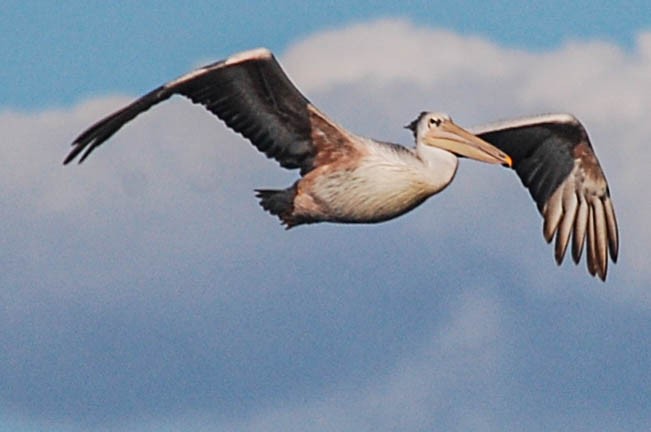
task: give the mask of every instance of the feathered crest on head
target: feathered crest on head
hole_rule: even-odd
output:
[[[410,123],[404,126],[407,129],[411,130],[414,136],[415,137],[416,137],[417,127],[418,124],[423,117],[429,113],[426,111],[422,111],[417,118]]]

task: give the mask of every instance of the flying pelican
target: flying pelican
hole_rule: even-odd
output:
[[[240,53],[190,72],[157,88],[93,125],[75,139],[64,165],[79,157],[79,164],[95,149],[136,116],[177,93],[202,105],[251,142],[268,157],[276,160],[283,168],[300,170],[301,178],[288,188],[279,190],[256,189],[262,208],[279,218],[287,228],[316,222],[371,223],[385,221],[406,213],[446,187],[456,175],[459,156],[513,168],[529,191],[544,219],[543,234],[548,243],[555,237],[555,259],[561,265],[571,236],[573,240],[572,257],[577,265],[587,242],[587,267],[590,274],[606,280],[608,257],[615,263],[618,255],[618,227],[606,179],[582,125],[570,114],[555,114],[497,123],[467,131],[455,124],[446,113],[423,112],[407,126],[414,134],[415,148],[409,149],[400,145],[373,140],[353,134],[331,120],[308,101],[292,83],[270,51],[261,48]]]

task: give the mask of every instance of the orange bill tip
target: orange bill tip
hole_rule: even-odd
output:
[[[505,159],[505,163],[504,165],[509,167],[510,168],[514,167],[513,166],[512,158],[510,156],[506,155]]]

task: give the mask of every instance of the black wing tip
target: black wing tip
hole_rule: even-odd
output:
[[[65,158],[62,165],[67,165],[74,161],[81,153],[81,155],[77,161],[79,165],[87,158],[97,145],[86,143],[80,142],[79,139],[71,144],[73,148],[72,149]]]
[[[165,86],[160,86],[129,104],[98,121],[83,132],[73,141],[71,150],[64,160],[63,164],[66,165],[73,161],[80,154],[82,154],[78,162],[81,163],[92,153],[94,149],[110,138],[126,124],[141,113],[146,111],[152,106],[170,97],[174,94],[174,90],[170,90]]]
[[[63,165],[67,165],[71,163],[79,154],[83,150],[84,146],[76,142],[72,143],[73,148],[68,154],[65,158],[63,162]],[[78,161],[78,163],[82,163],[83,157]]]

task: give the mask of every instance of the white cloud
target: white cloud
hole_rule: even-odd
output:
[[[97,99],[75,107],[34,114],[0,112],[0,127],[5,145],[0,170],[4,230],[1,257],[13,270],[0,276],[6,288],[0,293],[7,363],[0,376],[32,385],[0,396],[32,414],[34,391],[56,416],[84,423],[65,409],[91,408],[82,399],[109,373],[123,377],[109,396],[138,398],[152,371],[137,359],[155,359],[161,371],[176,370],[174,360],[190,352],[194,356],[182,370],[201,370],[212,385],[231,369],[245,384],[203,392],[207,408],[188,409],[196,399],[193,386],[161,372],[162,386],[147,394],[164,409],[143,408],[157,431],[164,411],[179,412],[183,422],[216,422],[240,430],[293,430],[423,430],[442,423],[454,430],[505,430],[518,415],[503,413],[505,401],[528,385],[527,377],[505,378],[508,356],[522,357],[527,340],[511,336],[516,331],[547,334],[518,314],[547,307],[557,314],[559,304],[584,303],[585,321],[605,332],[611,327],[594,312],[607,312],[625,322],[614,334],[622,340],[639,333],[627,312],[649,313],[649,261],[651,205],[648,199],[651,123],[644,120],[651,107],[651,34],[641,34],[633,52],[600,41],[571,43],[541,54],[504,48],[492,42],[396,20],[384,20],[316,34],[290,47],[280,58],[295,83],[322,108],[350,129],[405,142],[410,138],[400,127],[423,109],[446,109],[463,125],[546,111],[571,111],[585,122],[610,181],[622,230],[622,255],[604,287],[592,282],[584,269],[554,268],[551,248],[542,244],[541,223],[527,193],[511,172],[464,161],[452,187],[403,219],[375,227],[316,226],[284,232],[275,220],[261,212],[252,194],[253,187],[290,185],[296,174],[284,172],[201,109],[175,99],[138,118],[99,149],[81,166],[61,167],[67,144],[85,127],[131,99],[123,97]],[[271,382],[234,418],[211,411],[224,400],[236,405],[249,380]],[[106,359],[106,347],[93,346],[95,340],[112,342],[116,357],[129,359],[132,370],[119,369],[119,361],[99,370],[81,360]],[[78,370],[88,375],[77,395],[56,387],[52,377],[75,377]],[[383,359],[368,371],[347,364],[363,354]],[[300,365],[306,378],[293,370],[284,350],[306,358]],[[453,306],[444,318],[420,307],[440,304]],[[120,425],[126,408],[117,401],[115,411],[100,411],[97,417],[114,415]],[[163,393],[171,388],[179,392],[177,406]],[[284,376],[290,383],[278,391],[272,381]],[[538,372],[545,378],[557,372],[552,367]],[[504,293],[518,297],[505,306]],[[358,372],[359,386],[346,381]],[[609,348],[596,344],[602,355]]]
[[[437,82],[457,77],[460,72],[464,75],[470,74],[479,79],[490,79],[511,75],[518,55],[516,51],[504,50],[492,43],[476,37],[466,37],[450,31],[417,27],[406,21],[398,20],[383,20],[356,25],[343,30],[339,29],[318,33],[290,47],[283,57],[289,71],[305,91],[316,91],[337,85],[368,80],[372,82],[385,84],[394,81],[404,81],[428,88]]]

